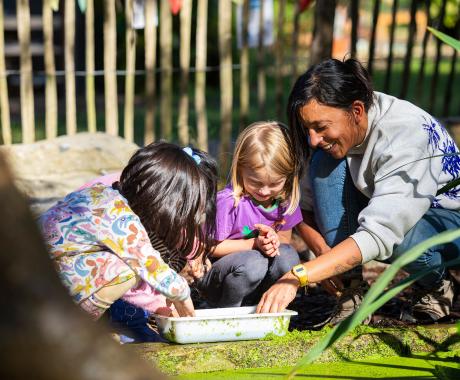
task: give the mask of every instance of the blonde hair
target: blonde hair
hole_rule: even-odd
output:
[[[288,208],[283,214],[292,214],[298,205],[300,196],[299,187],[298,169],[296,165],[296,161],[292,152],[293,148],[289,137],[287,128],[284,124],[274,121],[261,121],[250,125],[240,133],[237,139],[230,172],[234,198],[236,207],[244,193],[244,188],[241,173],[242,168],[258,169],[264,168],[268,171],[280,176],[286,177],[286,183],[280,195],[281,201]]]

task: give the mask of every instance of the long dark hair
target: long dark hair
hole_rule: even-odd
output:
[[[160,239],[170,251],[177,249],[183,256],[187,256],[194,252],[191,259],[204,252],[209,253],[214,243],[217,183],[217,164],[207,153],[193,149],[193,157],[176,145],[165,142],[156,142],[140,149],[133,155],[121,174],[120,181],[113,184],[128,201],[130,207],[139,218],[150,236],[154,236]],[[194,251],[194,241],[196,237],[198,249]]]
[[[297,159],[302,162],[309,155],[308,137],[300,113],[300,109],[310,101],[315,100],[320,104],[338,108],[349,112],[354,101],[359,100],[364,103],[366,113],[373,103],[374,99],[372,82],[366,69],[362,66],[360,62],[354,59],[348,59],[344,61],[340,61],[336,59],[328,59],[310,68],[298,78],[293,87],[289,96],[287,110],[290,132],[294,145]]]

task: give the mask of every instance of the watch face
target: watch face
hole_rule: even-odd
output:
[[[295,272],[300,273],[303,271],[303,268],[297,268],[296,267]]]

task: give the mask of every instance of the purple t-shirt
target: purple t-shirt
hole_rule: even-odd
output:
[[[218,192],[217,197],[216,236],[216,240],[221,241],[229,239],[240,239],[250,237],[250,233],[254,228],[254,224],[264,224],[276,229],[278,231],[282,231],[291,229],[302,221],[302,216],[299,206],[295,209],[294,213],[283,215],[286,209],[285,207],[279,205],[278,201],[271,207],[267,209],[260,205],[258,205],[248,196],[243,196],[240,200],[237,207],[234,207],[233,189],[229,186]]]

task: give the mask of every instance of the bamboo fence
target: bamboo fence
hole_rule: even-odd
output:
[[[182,0],[178,16],[172,13],[169,0],[127,0],[119,2],[112,0],[85,0],[85,10],[80,10],[75,0],[43,0],[40,27],[43,45],[42,55],[33,52],[36,41],[36,16],[30,13],[29,0],[16,0],[16,21],[19,68],[12,67],[7,45],[11,40],[11,23],[5,15],[4,1],[0,0],[0,105],[1,137],[3,144],[35,142],[36,136],[35,104],[39,103],[40,75],[44,80],[45,138],[50,139],[59,134],[59,91],[65,92],[65,134],[72,134],[85,130],[92,132],[102,130],[111,135],[122,134],[126,140],[147,144],[157,139],[176,140],[183,145],[193,144],[204,150],[210,149],[209,133],[211,106],[218,110],[218,129],[213,138],[219,140],[213,147],[225,172],[229,165],[233,140],[238,132],[257,119],[274,118],[285,120],[286,89],[306,66],[302,52],[311,52],[311,60],[322,59],[331,54],[335,1],[326,0],[319,2],[305,11],[285,0],[274,0],[273,34],[275,38],[273,46],[265,46],[265,16],[269,13],[268,1],[259,1],[258,24],[256,43],[249,44],[252,4],[250,0],[210,2],[206,0]],[[443,114],[447,115],[452,108],[451,99],[458,90],[457,55],[455,51],[446,57],[443,44],[426,33],[417,41],[419,25],[416,21],[418,13],[425,13],[429,25],[439,27],[447,1],[441,1],[441,14],[433,18],[429,12],[430,1],[411,0],[410,4],[404,55],[399,58],[403,65],[401,74],[394,74],[397,16],[401,6],[399,0],[390,1],[392,22],[387,32],[390,48],[387,57],[379,57],[380,69],[384,66],[383,90],[389,92],[396,81],[396,75],[401,75],[398,96],[405,98],[409,90],[411,67],[415,58],[420,59],[415,92],[419,97],[424,92],[427,63],[432,59],[434,68],[429,90],[430,104],[434,105],[436,96],[444,95]],[[369,45],[366,59],[369,71],[375,73],[380,16],[382,8],[382,0],[374,0],[369,8]],[[361,59],[358,40],[362,39],[361,24],[364,17],[361,8],[364,2],[355,0],[350,3],[350,54]],[[11,86],[10,77],[19,76],[20,112],[20,131],[11,121],[18,112],[12,112]],[[133,23],[134,5],[143,4],[145,24],[142,31],[136,30]],[[236,6],[241,6],[241,46],[237,48],[235,39]],[[84,112],[77,112],[79,78],[84,78],[85,100]],[[308,18],[311,26],[316,19],[316,31],[310,30],[310,45],[306,45],[302,26]],[[440,90],[441,61],[449,61],[446,86]],[[103,46],[98,50],[96,27],[102,9]],[[78,39],[77,16],[84,20],[84,49]],[[96,99],[104,100],[104,111],[100,110],[101,125],[97,126]],[[78,50],[84,54],[84,70],[76,69]],[[218,82],[218,99],[210,98],[208,90]],[[103,98],[95,84],[98,77],[103,77]],[[209,66],[209,56],[215,50],[219,61]],[[117,76],[122,78],[123,93],[118,93]],[[211,7],[217,8],[217,20],[213,19]],[[142,114],[144,118],[141,126],[134,123]],[[119,126],[119,104],[122,108],[123,118]],[[137,65],[141,68],[136,70],[136,57],[144,57]],[[63,68],[61,60],[55,58],[63,52]],[[123,66],[124,70],[117,69],[117,62]],[[218,46],[211,46],[208,41],[214,41]],[[218,72],[213,78],[212,85],[208,78]],[[141,52],[138,41],[143,41]],[[59,42],[59,36],[64,36],[63,42]],[[54,9],[59,2],[59,10]]]

